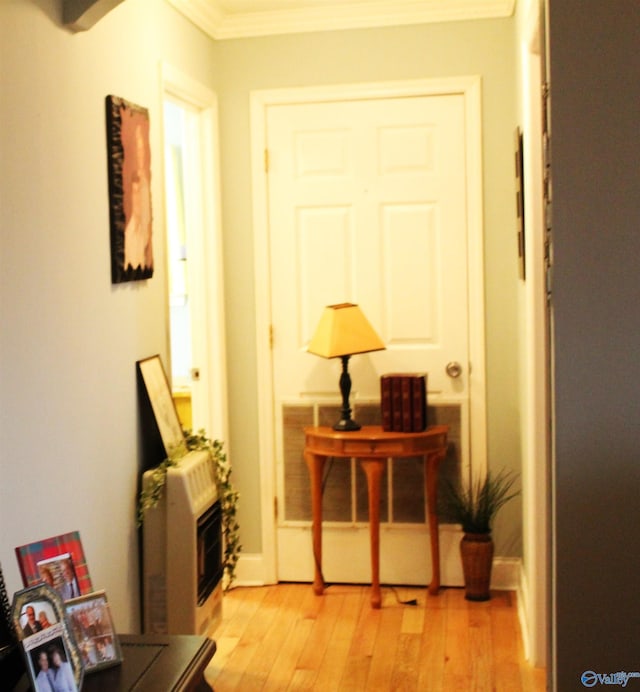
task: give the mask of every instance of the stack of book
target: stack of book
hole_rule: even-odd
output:
[[[385,431],[420,432],[427,428],[427,373],[395,373],[381,376],[381,410],[382,426]]]

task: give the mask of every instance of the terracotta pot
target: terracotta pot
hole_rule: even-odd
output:
[[[490,588],[492,564],[494,551],[494,545],[491,534],[481,534],[465,533],[461,540],[460,547],[465,584],[465,599],[473,601],[485,601],[490,599]]]

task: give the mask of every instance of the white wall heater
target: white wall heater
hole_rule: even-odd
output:
[[[221,508],[217,493],[213,464],[207,451],[192,451],[179,460],[177,465],[168,469],[164,494],[158,506],[147,511],[143,526],[143,628],[145,633],[179,634],[208,634],[220,623],[222,615],[222,551]],[[143,486],[148,483],[153,470],[143,473]]]

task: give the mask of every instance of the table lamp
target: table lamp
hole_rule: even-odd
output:
[[[348,362],[351,355],[386,349],[384,344],[358,306],[349,302],[327,306],[323,312],[315,332],[307,348],[308,352],[327,358],[339,357],[342,361],[342,371],[339,382],[342,399],[341,419],[332,427],[338,431],[356,431],[362,427],[352,418],[349,398],[351,387],[351,380],[348,370]]]

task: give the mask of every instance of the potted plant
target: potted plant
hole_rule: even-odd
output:
[[[451,520],[462,525],[464,534],[460,544],[460,548],[465,584],[465,599],[475,601],[484,601],[490,599],[490,586],[494,547],[491,533],[495,517],[500,508],[520,492],[512,490],[516,478],[513,473],[503,470],[494,475],[489,471],[483,479],[478,479],[467,487],[449,482],[446,487],[444,512]]]

